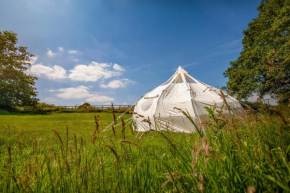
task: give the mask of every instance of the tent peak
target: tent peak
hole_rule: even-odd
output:
[[[176,72],[177,73],[184,73],[188,74],[188,72],[184,70],[181,66],[179,66]]]

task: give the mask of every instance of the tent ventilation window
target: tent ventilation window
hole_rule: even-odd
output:
[[[179,73],[175,79],[174,83],[183,83],[183,80],[180,74]]]
[[[181,74],[178,74],[175,79],[174,82],[175,84],[182,83],[184,82],[182,77]],[[196,81],[195,81],[188,76],[186,75],[184,75],[185,79],[186,82],[189,83],[196,83]]]
[[[148,99],[146,100],[142,103],[141,108],[142,111],[146,111],[149,110],[153,103],[153,99]]]

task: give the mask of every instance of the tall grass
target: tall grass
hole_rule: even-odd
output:
[[[206,124],[207,130],[196,134],[173,133],[167,132],[146,132],[136,137],[137,133],[126,127],[124,123],[119,127],[115,127],[106,132],[100,132],[99,117],[95,116],[95,126],[90,130],[91,136],[84,138],[70,132],[70,128],[62,130],[51,130],[52,140],[42,139],[19,140],[18,133],[11,128],[1,129],[0,148],[0,192],[256,192],[290,192],[290,140],[289,115],[284,112],[261,113],[257,115],[251,112],[239,117],[233,115],[227,119],[218,113],[218,109],[208,109],[211,117],[210,121]]]

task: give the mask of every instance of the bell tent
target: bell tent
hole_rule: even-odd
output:
[[[211,107],[215,105],[220,107],[224,104],[224,100],[221,96],[221,91],[218,89],[208,85],[192,77],[189,73],[179,66],[177,70],[169,80],[144,95],[136,104],[134,109],[133,120],[136,131],[160,130],[170,130],[176,132],[186,132],[184,133],[196,132],[196,128],[191,122],[183,113],[182,111],[187,112],[195,123],[196,125],[200,125],[203,121],[208,119],[208,113],[204,107]],[[230,107],[235,112],[242,109],[240,103],[234,98],[225,93],[225,99]],[[223,113],[229,113],[228,109],[224,109]]]

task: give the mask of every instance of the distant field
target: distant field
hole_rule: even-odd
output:
[[[26,137],[32,139],[36,139],[41,138],[41,140],[45,140],[49,138],[54,138],[54,134],[51,130],[54,129],[62,134],[65,132],[67,127],[68,127],[71,134],[75,134],[79,137],[81,137],[84,139],[92,137],[95,129],[94,115],[100,115],[100,128],[102,129],[113,121],[113,117],[111,113],[57,113],[59,114],[41,115],[0,115],[0,130],[1,134],[6,133],[12,136],[16,135],[26,141]],[[125,119],[129,118],[132,115],[126,114],[122,117]],[[117,118],[120,114],[116,114]]]
[[[61,113],[48,115],[0,115],[0,192],[246,192],[254,189],[258,192],[288,192],[290,179],[290,145],[289,118],[267,114],[261,115],[250,114],[238,118],[234,116],[228,120],[214,115],[207,125],[208,131],[202,135],[162,132],[139,133],[132,131],[128,125],[123,133],[121,127],[115,127],[116,137],[110,128],[108,132],[95,133],[94,113]],[[99,113],[101,129],[114,119],[111,113]],[[132,115],[125,115],[124,119],[128,118]]]

